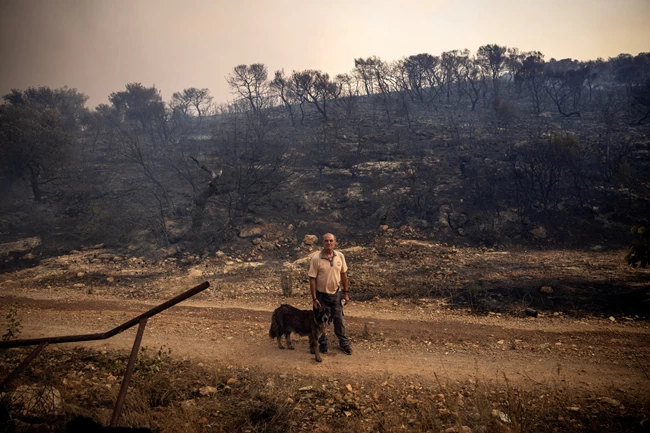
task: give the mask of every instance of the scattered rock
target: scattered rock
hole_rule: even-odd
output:
[[[0,244],[0,258],[11,255],[22,255],[27,253],[41,245],[41,238],[37,237],[31,237],[29,238],[25,238],[12,242]]]
[[[503,412],[496,409],[493,409],[491,413],[493,417],[500,419],[503,423],[510,423],[511,421],[508,415]]]
[[[406,403],[409,404],[414,404],[418,403],[418,400],[413,397],[414,396],[408,395],[407,395],[405,399]]]
[[[308,234],[306,235],[305,235],[303,239],[303,243],[306,245],[314,245],[318,242],[318,238],[316,235]]]
[[[530,308],[526,308],[525,310],[525,314],[532,317],[538,317],[538,313],[537,310]]]
[[[244,228],[239,231],[239,237],[242,238],[260,237],[263,235],[263,231],[261,227],[251,227],[249,228]]]
[[[613,407],[618,407],[620,406],[620,402],[617,400],[607,397],[601,397],[597,399],[600,402],[608,404]]]
[[[215,387],[209,386],[205,386],[199,389],[199,394],[203,396],[207,396],[215,394],[217,392],[217,388]]]
[[[542,286],[541,288],[540,286],[539,292],[545,294],[549,294],[553,293],[553,289],[552,286]]]
[[[0,282],[0,287],[1,287],[5,289],[13,289],[18,288],[22,285],[17,281],[11,280],[7,280],[1,283]]]
[[[434,223],[434,227],[439,230],[445,230],[449,228],[449,224],[446,218],[442,217],[441,217]]]
[[[464,227],[468,221],[468,219],[466,215],[462,213],[457,212],[453,212],[449,214],[449,225],[457,229]]]
[[[173,246],[170,247],[162,249],[162,253],[164,257],[171,257],[177,254],[178,252],[177,248]]]
[[[201,277],[203,274],[203,270],[199,268],[193,268],[189,270],[189,277]]]
[[[548,236],[547,235],[546,229],[542,226],[537,226],[529,231],[535,238],[540,239],[544,239]]]

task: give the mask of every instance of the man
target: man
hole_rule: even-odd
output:
[[[330,308],[332,313],[334,325],[334,332],[339,341],[339,347],[346,355],[351,355],[352,351],[346,331],[341,302],[343,299],[346,305],[349,301],[349,282],[347,276],[347,265],[344,255],[340,252],[334,250],[336,240],[334,234],[328,233],[322,236],[323,250],[311,256],[308,274],[314,307],[318,308],[322,305]],[[321,353],[326,353],[328,349],[328,339],[324,333],[319,340],[319,348]]]

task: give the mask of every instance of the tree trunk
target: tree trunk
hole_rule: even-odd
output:
[[[40,187],[38,182],[38,178],[40,174],[40,167],[29,164],[28,168],[30,172],[30,183],[31,187],[34,197],[34,201],[40,202],[42,197]]]

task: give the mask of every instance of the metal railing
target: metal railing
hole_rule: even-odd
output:
[[[115,427],[119,418],[129,384],[135,365],[147,320],[151,317],[199,293],[208,288],[210,284],[206,281],[128,321],[106,332],[102,333],[75,335],[6,341],[0,341],[0,349],[31,346],[37,346],[0,384],[0,392],[5,391],[9,384],[25,370],[28,366],[48,344],[53,344],[101,340],[110,338],[138,324],[138,328],[118,397],[114,409],[110,424],[111,427]]]

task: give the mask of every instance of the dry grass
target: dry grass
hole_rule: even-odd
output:
[[[562,380],[562,370],[558,366],[558,380],[551,384],[532,384],[524,390],[513,386],[505,375],[492,381],[469,378],[465,383],[426,382],[417,376],[368,378],[307,376],[267,372],[216,363],[208,365],[175,359],[164,350],[143,352],[130,387],[119,425],[149,427],[158,432],[192,433],[211,432],[292,432],[304,431],[325,432],[475,432],[494,433],[630,431],[649,431],[642,415],[650,410],[649,404],[632,395],[610,401],[579,392]],[[54,432],[76,415],[90,416],[101,423],[108,424],[117,395],[126,354],[99,353],[83,349],[70,350],[47,350],[15,385],[41,382],[43,378],[60,391],[64,402],[60,411],[29,422],[46,422]],[[22,350],[9,350],[0,355],[0,375],[5,376],[24,354]]]

